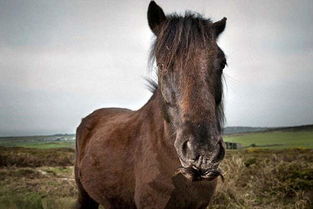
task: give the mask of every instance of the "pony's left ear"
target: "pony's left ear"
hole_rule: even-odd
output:
[[[214,23],[213,24],[213,32],[215,37],[217,38],[224,30],[226,26],[226,22],[227,18],[225,16],[224,18]]]
[[[150,27],[150,28],[154,33],[156,36],[158,33],[161,25],[166,19],[166,17],[161,7],[160,7],[153,1],[151,1],[148,8],[148,12],[147,15],[148,19],[148,23]]]

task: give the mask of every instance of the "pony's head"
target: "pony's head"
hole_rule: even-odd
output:
[[[224,53],[217,44],[217,40],[220,34],[224,31],[226,23],[226,18],[214,23],[197,14],[187,12],[183,17],[175,14],[166,16],[161,8],[153,1],[151,1],[148,10],[148,20],[150,28],[156,36],[156,39],[151,52],[151,57],[155,60],[158,67],[158,88],[161,94],[162,100],[162,109],[165,119],[173,128],[175,135],[175,140],[174,144],[182,166],[188,171],[196,172],[204,178],[212,179],[217,173],[217,167],[224,157],[225,152],[224,143],[221,135],[223,123],[222,82],[222,76],[226,61]]]

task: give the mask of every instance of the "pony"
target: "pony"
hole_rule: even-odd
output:
[[[157,66],[157,82],[150,81],[153,94],[147,103],[136,111],[120,108],[104,108],[95,111],[83,119],[77,130],[75,172],[75,178],[78,189],[77,209],[97,209],[100,203],[104,208],[117,209],[162,209],[166,208],[195,209],[202,209],[208,206],[216,188],[218,177],[222,174],[218,167],[225,155],[225,147],[222,136],[224,116],[223,111],[223,99],[222,76],[226,61],[225,55],[217,44],[218,37],[225,30],[226,18],[216,22],[207,19],[196,13],[186,12],[183,16],[175,14],[165,15],[161,7],[151,0],[147,13],[149,26],[156,38],[151,50],[150,61]]]

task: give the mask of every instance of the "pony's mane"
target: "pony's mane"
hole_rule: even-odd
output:
[[[151,93],[154,93],[158,88],[158,84],[156,79],[146,78],[145,77],[145,81],[148,83],[146,85],[148,89]]]

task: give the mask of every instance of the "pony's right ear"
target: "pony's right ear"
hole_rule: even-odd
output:
[[[166,19],[166,17],[161,7],[160,7],[153,1],[151,1],[149,5],[147,15],[148,19],[148,23],[150,27],[150,28],[156,36],[158,33],[161,25]]]
[[[224,18],[219,21],[218,21],[214,23],[213,22],[214,36],[217,38],[224,30],[226,26],[226,22],[227,18],[225,16]]]

